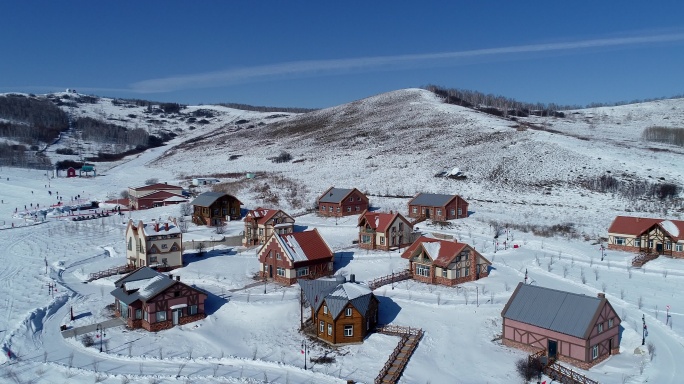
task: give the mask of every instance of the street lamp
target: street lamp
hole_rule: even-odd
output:
[[[307,370],[307,359],[306,359],[308,351],[307,350],[307,344],[305,340],[303,340],[302,343],[302,352],[304,355],[304,369]]]
[[[103,339],[106,335],[106,332],[105,334],[104,329],[101,324],[98,323],[96,327],[96,332],[98,332],[100,334],[96,336],[100,339],[100,352],[104,351],[103,350]]]
[[[642,345],[645,345],[645,340],[647,328],[645,321],[645,315],[642,314],[642,321],[643,325],[642,334]]]

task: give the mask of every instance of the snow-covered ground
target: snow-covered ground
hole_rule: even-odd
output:
[[[402,376],[401,383],[506,383],[519,381],[513,363],[527,354],[502,346],[498,339],[501,333],[501,310],[527,269],[531,283],[591,295],[604,291],[623,321],[621,352],[583,374],[603,383],[674,383],[684,376],[679,362],[684,351],[684,295],[684,262],[662,257],[639,269],[629,269],[632,254],[610,251],[602,261],[597,237],[604,236],[609,221],[630,206],[618,197],[560,186],[549,195],[503,183],[499,190],[474,163],[447,164],[447,156],[438,157],[439,165],[405,150],[402,156],[382,152],[382,142],[373,150],[348,151],[312,146],[277,143],[270,147],[253,147],[252,153],[234,146],[221,153],[210,147],[198,162],[196,152],[174,150],[181,139],[118,163],[100,165],[97,178],[49,179],[45,171],[0,168],[0,262],[0,336],[5,353],[0,358],[0,382],[69,383],[233,382],[341,383],[348,379],[372,383],[399,338],[374,333],[361,344],[334,348],[308,340],[312,357],[334,356],[333,363],[303,365],[297,288],[269,284],[240,289],[253,283],[258,266],[255,249],[216,245],[202,258],[187,250],[188,265],[174,272],[185,282],[208,290],[207,319],[158,333],[120,328],[107,329],[101,353],[99,343],[85,348],[78,339],[62,339],[59,326],[80,326],[108,319],[114,277],[83,284],[88,273],[124,264],[125,244],[123,235],[128,215],[73,222],[48,212],[45,222],[29,217],[39,203],[41,209],[57,203],[57,191],[65,203],[78,194],[83,201],[100,200],[152,177],[175,184],[183,180],[182,174],[265,171],[298,181],[305,202],[330,185],[361,188],[376,194],[410,195],[419,191],[460,193],[471,200],[472,217],[454,222],[449,229],[420,224],[422,232],[448,234],[475,247],[494,264],[491,276],[453,289],[409,281],[379,288],[380,322],[422,328],[426,333]],[[398,252],[361,251],[351,243],[357,238],[356,216],[334,220],[309,214],[297,218],[298,229],[317,228],[336,253],[337,273],[355,274],[358,280],[367,280],[403,269],[407,265]],[[533,169],[527,162],[539,151],[563,149],[553,161],[560,165],[548,172],[594,166],[579,154],[592,150],[592,143],[566,136],[536,131],[525,133],[525,151],[513,153],[522,160],[515,166]],[[511,243],[520,247],[494,251],[491,220],[513,223],[546,224],[574,222],[589,239],[545,238],[513,230]],[[653,152],[653,157],[644,157],[647,149],[619,152],[617,144],[600,150],[602,158],[625,162],[638,173],[656,169],[656,162],[664,161],[659,174],[682,178],[681,155],[676,152]],[[421,92],[412,109],[436,108],[505,135],[511,130],[498,120],[435,102]],[[130,212],[132,220],[177,216],[180,210],[173,206]],[[404,212],[408,198],[371,197],[372,206]],[[438,179],[431,176],[441,169],[458,166],[470,176],[467,182]],[[281,146],[305,162],[274,164],[265,158]],[[644,314],[650,330],[647,340],[657,347],[652,361],[641,345],[641,318]],[[257,190],[245,188],[239,197],[248,209],[264,204]],[[188,240],[211,242],[216,233],[192,226]],[[239,233],[241,222],[232,222],[229,233]],[[664,309],[669,304],[671,318],[666,326]],[[281,200],[284,208],[295,209],[286,198]],[[227,160],[229,154],[240,152],[242,158]],[[77,320],[69,321],[69,309],[73,308]],[[494,164],[502,157],[489,154]],[[7,350],[18,357],[8,361]]]

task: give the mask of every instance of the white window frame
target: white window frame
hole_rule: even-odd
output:
[[[351,202],[355,201],[354,200],[354,197],[352,196],[350,196],[348,201]]]
[[[323,313],[327,315],[328,313],[328,309],[327,305],[324,305],[323,308]]]
[[[167,319],[167,315],[166,311],[157,311],[156,314],[155,319],[156,317],[156,322],[160,322],[168,320]]]
[[[385,238],[384,236],[380,236],[379,241],[380,239],[380,244],[383,245],[385,244]]]
[[[608,321],[608,328],[612,328],[613,326],[613,320],[611,317]]]
[[[360,206],[357,205],[355,208],[356,211],[360,211]]]
[[[300,277],[309,275],[309,269],[308,267],[304,267],[297,270],[297,277]]]
[[[277,267],[277,275],[283,277],[285,276],[285,269],[282,267]]]
[[[456,214],[456,210],[452,208],[450,210],[450,215],[453,216]]]
[[[190,305],[188,308],[188,315],[196,315],[198,312],[198,306],[196,305]]]
[[[353,325],[344,325],[344,337],[353,337]]]
[[[333,331],[333,327],[332,324],[328,324],[328,332],[327,332],[329,336],[331,336]]]
[[[347,206],[347,212],[352,212],[351,206]]]
[[[414,206],[413,208],[412,206],[412,213],[416,214],[417,212],[418,214],[418,208]]]
[[[442,210],[440,209],[436,209],[436,216],[441,216],[442,214]]]
[[[462,208],[458,208],[458,216],[461,216],[462,214]]]
[[[347,317],[351,317],[352,315],[352,308],[348,307],[347,309],[346,307],[345,314]]]
[[[444,268],[442,270],[442,276],[443,278],[447,278],[448,276],[448,269]]]
[[[598,349],[599,351],[598,345],[594,345],[592,348],[592,359],[597,359],[598,357]]]
[[[597,328],[599,329],[597,329],[599,334],[603,332],[603,323],[601,322],[602,323],[598,323]]]
[[[426,277],[430,277],[430,266],[428,266],[421,264],[417,264],[416,269],[416,274],[420,276]]]
[[[681,244],[677,243],[675,247],[675,250],[678,252],[682,252],[683,248],[683,244]]]
[[[319,324],[319,333],[323,334],[325,331],[325,323],[324,321],[320,321]]]

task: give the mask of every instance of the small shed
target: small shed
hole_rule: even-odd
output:
[[[90,173],[94,174],[91,176],[96,176],[96,171],[94,165],[83,165],[80,170],[79,175],[81,177],[85,175],[85,176],[89,176]]]
[[[73,167],[69,167],[67,170],[67,178],[76,177],[76,171]]]

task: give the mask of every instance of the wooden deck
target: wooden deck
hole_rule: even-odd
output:
[[[411,271],[407,269],[400,272],[394,273],[390,275],[385,276],[374,279],[368,282],[368,285],[371,290],[374,290],[382,286],[396,282],[402,281],[406,280],[411,279]]]
[[[563,384],[599,384],[599,382],[588,378],[575,371],[560,364],[553,358],[548,358],[545,350],[541,350],[528,356],[528,361],[532,361],[534,359],[538,359],[542,362],[543,368],[543,373],[545,374],[553,380]]]
[[[373,382],[376,384],[393,384],[397,383],[402,374],[405,367],[418,345],[424,333],[422,329],[392,325],[385,325],[387,326],[378,327],[376,331],[388,335],[399,336],[400,340],[378,375]]]
[[[655,259],[659,257],[659,254],[655,253],[642,252],[636,256],[632,259],[632,266],[635,267],[641,267],[647,262]]]
[[[106,270],[92,273],[90,273],[87,281],[94,281],[94,280],[114,275],[128,273],[136,269],[136,267],[132,265],[128,264],[123,266],[111,268]]]

